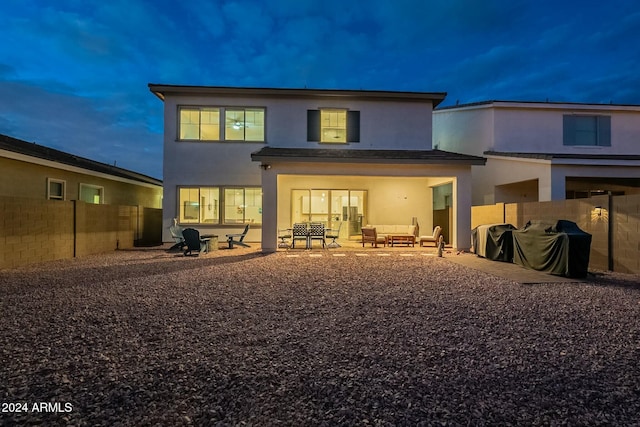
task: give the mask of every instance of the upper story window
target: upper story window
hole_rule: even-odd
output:
[[[611,146],[611,116],[587,115],[563,115],[563,145],[574,146]]]
[[[345,110],[331,109],[320,109],[321,133],[321,138],[320,142],[337,143],[342,143],[346,142],[346,121],[347,111]]]
[[[265,141],[264,131],[265,125],[265,108],[243,108],[231,107],[227,108],[219,107],[179,107],[179,140],[204,141]]]
[[[343,109],[331,109],[307,110],[307,140],[325,143],[351,143],[360,141],[360,112]]]

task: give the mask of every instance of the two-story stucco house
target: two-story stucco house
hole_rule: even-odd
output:
[[[508,202],[545,201],[587,197],[600,194],[634,194],[640,192],[640,106],[602,104],[496,101],[489,101],[441,108],[434,111],[433,121],[434,131],[433,144],[438,148],[487,158],[486,166],[473,168],[473,204],[478,205]]]
[[[410,224],[415,221],[429,233],[434,225],[434,210],[442,205],[451,207],[450,242],[455,248],[469,248],[470,237],[471,166],[484,164],[485,158],[441,151],[432,149],[432,111],[445,97],[444,93],[184,86],[149,84],[150,90],[164,102],[164,239],[169,242],[168,228],[175,217],[182,226],[193,226],[201,231],[221,235],[238,232],[247,223],[251,224],[248,241],[261,243],[262,251],[271,252],[277,249],[277,230],[291,227],[295,222],[321,221],[331,228],[340,228],[340,239],[356,239],[360,237],[360,227],[367,224]]]

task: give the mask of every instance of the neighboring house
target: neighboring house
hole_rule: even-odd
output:
[[[164,101],[164,182],[163,217],[164,241],[171,241],[168,229],[175,217],[182,226],[193,226],[206,233],[225,234],[240,231],[247,222],[251,225],[247,241],[260,242],[264,252],[276,251],[278,230],[291,227],[296,222],[321,221],[331,228],[340,227],[340,239],[360,238],[360,227],[367,224],[408,224],[417,221],[421,230],[431,234],[436,211],[449,210],[450,243],[457,248],[468,248],[470,242],[471,166],[484,164],[485,158],[432,150],[432,111],[445,97],[445,93],[213,87],[149,84],[150,91]]]
[[[473,167],[473,205],[480,205],[507,202],[547,201],[588,197],[601,194],[640,194],[640,106],[625,105],[498,101],[488,101],[441,108],[433,112],[434,146],[444,150],[487,157],[486,167]]]
[[[117,167],[80,157],[47,147],[13,138],[5,135],[0,135],[0,168],[3,177],[0,181],[0,195],[5,196],[57,200],[81,200],[88,203],[141,206],[149,208],[160,208],[162,203],[162,181],[148,176]]]

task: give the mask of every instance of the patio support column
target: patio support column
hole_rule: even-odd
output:
[[[551,166],[551,200],[562,200],[566,199],[566,179],[565,172],[559,168]]]
[[[538,201],[542,202],[545,201],[564,200],[566,197],[566,176],[565,172],[557,167],[553,168],[550,164],[547,169],[542,173],[540,174],[539,181],[539,190]]]
[[[263,197],[262,204],[263,208],[262,221],[262,240],[261,244],[262,252],[270,253],[277,251],[277,219],[278,215],[277,210],[278,193],[277,182],[277,174],[274,169],[270,168],[263,168],[261,177]]]
[[[455,214],[453,220],[454,221],[452,241],[452,248],[459,250],[467,250],[470,248],[471,236],[471,220],[472,190],[471,167],[463,172],[458,173],[453,185],[454,195],[454,209]]]

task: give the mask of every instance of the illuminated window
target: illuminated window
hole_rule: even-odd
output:
[[[180,223],[196,223],[215,224],[219,223],[220,189],[217,187],[180,187],[178,200],[179,206],[179,213],[178,217]]]
[[[346,143],[346,118],[347,114],[346,110],[328,109],[320,109],[321,127],[321,142],[338,143]]]
[[[262,189],[259,187],[249,187],[247,188],[226,188],[224,191],[224,223],[229,224],[242,224],[246,223],[261,224],[262,214]]]
[[[177,216],[181,224],[242,224],[246,223],[261,224],[262,220],[262,189],[258,187],[178,187],[178,203],[179,211]],[[224,196],[222,201],[220,195]]]
[[[264,141],[264,109],[231,109],[227,108],[225,111],[225,140],[232,141]]]
[[[81,182],[80,187],[79,196],[79,200],[83,201],[87,203],[96,204],[100,204],[104,203],[104,187],[87,184],[82,184]]]
[[[66,196],[66,181],[51,178],[47,178],[47,198],[50,200],[65,200]]]
[[[180,107],[180,140],[211,140],[215,141],[220,139],[220,124],[219,126],[220,110],[217,108],[192,108]]]
[[[215,108],[193,107],[179,107],[179,140],[211,141],[264,141],[265,110],[261,108]],[[220,125],[221,116],[223,118],[224,126]]]
[[[611,146],[611,116],[568,115],[563,115],[563,145],[582,146]]]
[[[317,110],[307,110],[307,140],[325,143],[354,143],[360,141],[360,112],[351,110],[332,108]]]

